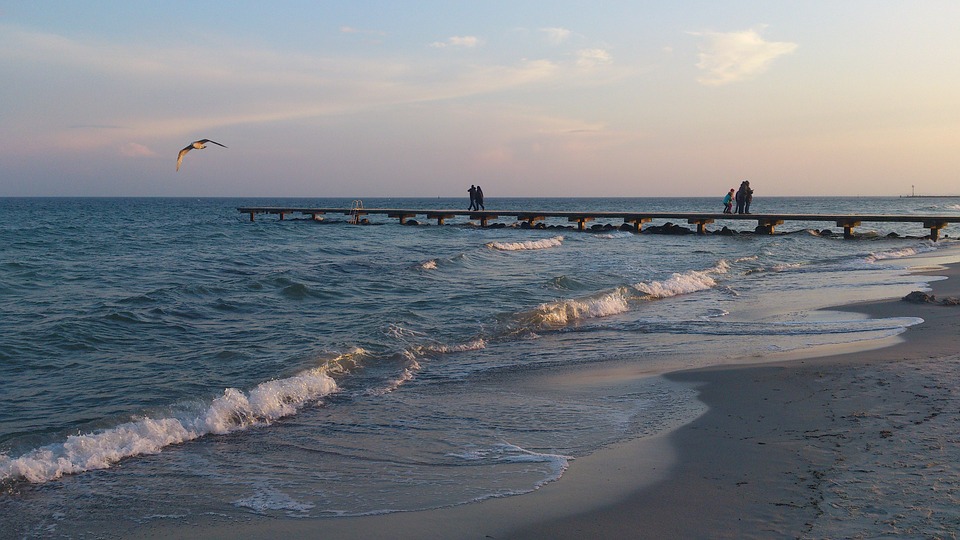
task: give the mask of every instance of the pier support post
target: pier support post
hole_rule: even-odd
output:
[[[448,214],[432,213],[427,213],[427,219],[437,219],[437,225],[444,225],[444,219],[456,217],[453,215]]]
[[[706,233],[705,225],[715,221],[712,219],[690,218],[687,220],[688,224],[697,224],[697,234],[701,234],[701,235]]]
[[[930,237],[932,241],[936,242],[939,238],[939,233],[940,229],[946,227],[947,223],[940,221],[924,221],[923,227],[930,229]]]
[[[525,221],[527,222],[528,226],[533,227],[536,221],[541,221],[545,219],[545,216],[538,215],[534,214],[518,214],[517,217],[518,220]]]
[[[843,227],[844,231],[844,238],[848,239],[852,239],[854,236],[853,231],[854,227],[860,226],[861,222],[856,220],[837,220],[837,227]]]
[[[762,219],[758,220],[758,229],[762,229],[768,234],[773,235],[776,226],[785,223],[782,219],[775,219]]]
[[[579,231],[583,231],[585,228],[585,222],[593,221],[594,217],[582,216],[576,216],[574,217],[569,217],[567,222],[577,222],[577,227]]]
[[[279,216],[279,218],[281,221],[284,220],[285,216],[285,212],[281,211],[282,212],[278,212]]]
[[[250,221],[253,222],[255,221],[255,213],[256,212],[252,211],[250,212],[249,213]]]
[[[417,214],[392,213],[390,213],[387,217],[400,219],[398,220],[401,225],[405,224],[406,219],[413,217]]]
[[[480,221],[481,227],[487,227],[489,219],[497,219],[499,215],[485,214],[470,214],[468,219],[476,219]]]
[[[651,218],[647,217],[638,217],[634,218],[624,218],[624,223],[628,223],[632,224],[636,233],[640,233],[642,228],[642,224],[651,221]]]

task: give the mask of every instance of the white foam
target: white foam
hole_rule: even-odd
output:
[[[270,487],[260,487],[249,497],[233,501],[234,506],[247,508],[261,514],[271,510],[286,511],[287,516],[296,517],[304,517],[315,504],[299,502],[295,500],[287,494]]]
[[[541,304],[534,313],[534,323],[541,327],[557,327],[566,325],[577,320],[609,316],[625,312],[629,309],[628,301],[624,289],[618,289],[614,291],[599,296],[577,299],[565,299],[554,302]]]
[[[197,414],[155,419],[146,417],[97,432],[68,436],[64,442],[52,444],[32,450],[16,458],[0,455],[0,481],[23,479],[35,483],[50,481],[65,475],[106,468],[122,459],[135,456],[158,453],[165,447],[194,440],[208,434],[221,434],[266,424],[294,413],[306,403],[312,402],[337,390],[336,384],[322,367],[307,370],[291,377],[262,383],[245,394],[236,388],[229,388]]]
[[[405,351],[404,354],[408,358],[408,362],[397,378],[388,381],[384,387],[376,389],[367,389],[367,395],[378,396],[384,395],[394,391],[407,382],[413,379],[416,373],[421,370],[421,366],[412,353]]]
[[[438,344],[434,345],[426,345],[421,348],[419,352],[426,353],[435,353],[444,354],[477,350],[484,349],[487,343],[483,338],[477,338],[477,339],[457,345],[442,345]]]
[[[937,247],[933,241],[927,241],[917,246],[892,249],[884,251],[869,254],[865,259],[866,262],[871,263],[882,260],[905,258],[919,254],[935,251]]]
[[[636,283],[633,287],[639,291],[653,298],[666,298],[679,295],[692,293],[710,289],[717,285],[716,281],[713,276],[727,273],[729,269],[729,264],[722,260],[714,267],[704,271],[693,270],[682,273],[675,273],[667,280]]]
[[[533,452],[512,444],[505,443],[500,446],[504,452],[499,461],[511,463],[548,463],[551,467],[551,474],[534,485],[534,489],[538,489],[544,485],[553,481],[558,480],[569,467],[569,462],[573,457],[556,454],[552,454]]]
[[[531,451],[510,443],[504,442],[489,448],[476,448],[457,453],[448,453],[447,456],[470,462],[481,462],[486,461],[494,463],[546,463],[550,465],[550,474],[545,478],[534,485],[532,489],[538,489],[544,485],[560,478],[569,467],[569,462],[573,457],[557,454],[550,454]]]
[[[772,267],[772,271],[777,272],[782,272],[794,269],[802,268],[806,264],[802,263],[779,263],[781,264],[776,264]]]
[[[420,269],[425,270],[433,270],[437,269],[437,259],[433,259],[424,262],[420,264]]]
[[[616,231],[618,232],[604,233],[595,235],[595,238],[606,239],[611,239],[632,238],[634,235],[634,233],[623,231]]]
[[[561,246],[564,239],[563,235],[555,237],[532,241],[517,242],[513,243],[503,242],[491,242],[485,245],[490,248],[505,251],[532,250],[547,249]]]

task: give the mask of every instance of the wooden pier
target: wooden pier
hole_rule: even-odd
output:
[[[518,222],[526,222],[530,227],[549,218],[566,219],[568,223],[577,223],[577,230],[584,230],[587,223],[598,219],[620,220],[635,232],[640,232],[643,224],[656,220],[674,220],[696,225],[698,234],[707,233],[706,226],[719,221],[757,221],[756,231],[773,234],[776,227],[786,222],[819,222],[830,223],[843,228],[845,238],[852,238],[854,229],[864,223],[916,223],[929,230],[929,237],[935,241],[939,239],[940,231],[950,223],[960,223],[960,216],[914,215],[844,215],[820,214],[747,214],[646,212],[544,211],[424,209],[352,208],[266,207],[239,207],[238,211],[249,215],[252,222],[257,214],[277,215],[282,221],[287,215],[296,214],[308,216],[315,220],[322,220],[324,215],[329,214],[350,216],[353,223],[359,223],[362,217],[368,215],[383,215],[397,220],[403,225],[407,220],[421,216],[428,220],[435,220],[438,225],[443,225],[446,220],[461,217],[478,221],[482,227],[488,227],[492,219],[511,218]]]

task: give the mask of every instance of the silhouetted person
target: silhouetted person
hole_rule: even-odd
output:
[[[470,200],[470,204],[467,210],[475,210],[479,209],[477,206],[477,188],[473,184],[468,190]]]
[[[736,213],[741,214],[745,213],[746,193],[748,188],[746,185],[746,181],[741,183],[741,184],[735,196],[737,206]]]
[[[475,195],[474,193],[475,209],[478,210],[485,209],[484,204],[484,195],[481,188],[478,184],[476,187]]]
[[[744,185],[746,189],[745,192],[745,204],[744,213],[750,214],[750,207],[754,191],[750,188],[749,181],[745,181]]]

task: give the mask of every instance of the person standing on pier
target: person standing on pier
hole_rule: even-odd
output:
[[[473,184],[468,190],[470,200],[470,204],[467,210],[477,210],[476,195],[477,197],[477,188]]]
[[[739,188],[736,193],[735,198],[737,206],[735,214],[742,214],[746,211],[744,210],[746,198],[746,181],[741,183]]]
[[[729,192],[725,196],[723,199],[724,210],[723,211],[724,214],[732,214],[732,208],[735,191],[732,187]]]
[[[750,186],[749,181],[745,181],[744,184],[746,189],[744,199],[745,197],[745,203],[744,214],[750,214],[750,207],[752,200],[753,190]]]
[[[485,210],[483,199],[484,200],[483,190],[477,184],[474,198],[475,202],[475,210]]]

